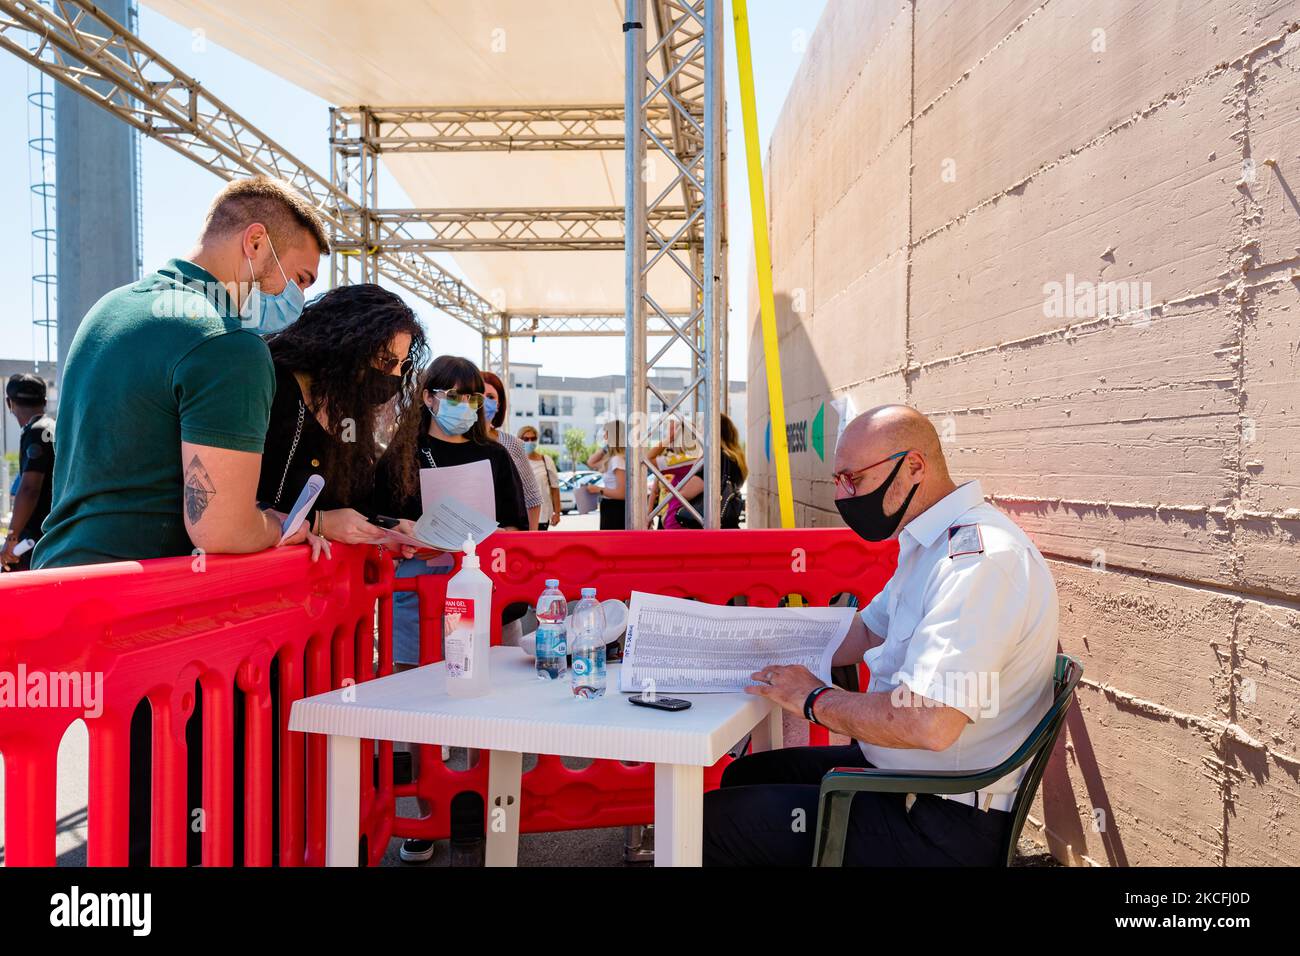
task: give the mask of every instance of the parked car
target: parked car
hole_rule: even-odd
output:
[[[561,479],[559,483],[559,497],[561,514],[568,514],[576,509],[576,498],[571,477],[567,479]]]

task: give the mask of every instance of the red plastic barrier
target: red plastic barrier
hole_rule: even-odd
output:
[[[840,592],[855,594],[861,606],[877,594],[894,571],[897,544],[868,545],[847,529],[797,529],[663,532],[498,532],[479,551],[483,569],[495,580],[494,609],[501,609],[514,602],[534,603],[548,577],[556,577],[570,602],[577,599],[581,586],[597,587],[597,597],[627,600],[634,589],[722,604],[737,596],[756,606],[777,606],[787,595],[798,594],[810,605],[828,605]],[[558,757],[544,756],[522,777],[521,832],[540,832],[649,823],[653,818],[653,767],[598,760],[579,770],[567,769]],[[431,816],[421,819],[398,817],[392,830],[397,836],[441,839],[449,836],[451,797],[464,790],[486,793],[488,762],[486,753],[469,770],[454,770],[443,762],[437,747],[421,749],[421,774],[416,784],[397,787],[398,796],[418,795],[431,802]],[[441,660],[441,606],[447,577],[439,575],[396,580],[396,589],[418,592],[421,606],[421,662]],[[716,788],[727,758],[705,771],[705,789]],[[811,726],[810,741],[826,744],[825,729]],[[500,643],[499,617],[493,627],[492,643]]]
[[[244,862],[269,866],[276,835],[280,865],[322,864],[325,838],[325,739],[287,731],[290,704],[301,697],[390,673],[393,573],[391,560],[376,550],[334,546],[334,560],[311,564],[303,547],[241,557],[176,558],[0,576],[0,675],[91,673],[103,677],[102,713],[88,718],[76,705],[0,708],[0,754],[4,756],[5,860],[10,865],[52,865],[55,861],[56,776],[58,747],[69,725],[83,717],[89,733],[88,860],[93,865],[124,865],[128,858],[130,723],[138,704],[147,697],[152,707],[151,859],[154,865],[185,865],[188,829],[186,723],[194,711],[196,681],[203,694],[202,862],[208,866],[234,863],[234,689],[244,692]],[[785,595],[798,594],[808,603],[822,606],[843,591],[866,603],[894,571],[895,545],[867,545],[845,529],[792,530],[498,533],[480,551],[484,570],[496,580],[495,606],[535,601],[546,577],[558,577],[566,594],[575,599],[581,586],[595,586],[600,597],[628,598],[634,589],[723,603],[737,596],[756,606],[776,606]],[[524,776],[520,826],[527,832],[628,825],[653,819],[652,768],[604,761],[570,770],[557,757],[543,756]],[[367,862],[378,863],[392,836],[447,837],[450,798],[463,790],[487,791],[487,759],[462,772],[445,766],[436,747],[423,748],[420,780],[411,786],[392,787],[392,743],[383,742],[376,761],[365,748],[361,770],[361,833]],[[423,661],[441,660],[441,611],[446,575],[397,580],[396,586],[420,594]],[[395,797],[417,792],[433,804],[433,815],[421,821],[394,817]],[[273,663],[279,679],[278,720],[269,683]],[[705,772],[706,787],[715,787],[726,759]],[[273,734],[280,744],[278,767],[272,760]],[[500,643],[500,619],[493,624],[493,643]],[[279,811],[279,834],[272,834],[274,809]],[[273,782],[278,776],[278,805],[273,805]]]
[[[0,674],[102,674],[102,714],[86,718],[83,706],[0,707],[0,753],[4,756],[5,856],[7,865],[55,864],[56,766],[60,741],[73,721],[84,717],[89,739],[88,860],[92,865],[125,865],[128,859],[129,754],[131,718],[139,702],[147,697],[153,710],[151,858],[154,865],[185,865],[188,827],[185,724],[194,710],[196,681],[203,693],[202,860],[205,865],[231,865],[234,845],[234,687],[245,694],[244,858],[252,866],[272,863],[272,733],[280,736],[279,864],[320,864],[324,856],[324,740],[287,731],[290,702],[341,685],[344,678],[373,678],[375,606],[390,620],[392,563],[372,550],[335,546],[333,560],[312,564],[304,547],[241,557],[178,558],[0,575]],[[373,862],[383,855],[391,829],[392,783],[375,790],[370,761],[363,761],[362,827]],[[276,727],[269,679],[273,661],[278,667],[280,710]]]

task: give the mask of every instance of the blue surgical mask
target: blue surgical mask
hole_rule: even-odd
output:
[[[434,415],[437,424],[445,433],[453,435],[461,435],[467,432],[477,420],[478,411],[465,402],[454,403],[444,399],[439,402],[438,408]]]
[[[279,331],[294,323],[301,316],[305,303],[305,293],[296,283],[288,280],[268,235],[268,240],[273,256],[285,280],[285,286],[281,293],[273,295],[263,293],[255,282],[238,313],[251,330],[263,335]],[[250,276],[255,275],[251,259],[246,258],[250,267]]]
[[[499,407],[498,400],[484,397],[484,413],[485,421],[490,423],[494,420]]]
[[[537,441],[523,441],[523,447],[527,455],[531,455],[535,452],[537,445]]]

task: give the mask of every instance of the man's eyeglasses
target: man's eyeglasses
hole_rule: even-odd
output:
[[[440,401],[445,400],[454,405],[463,403],[476,410],[482,407],[484,400],[484,393],[461,393],[454,389],[438,389],[432,393],[438,396]]]
[[[906,450],[894,454],[877,462],[855,471],[845,471],[837,472],[832,475],[836,488],[843,492],[848,496],[853,496],[857,494],[856,481],[868,471],[886,463],[906,456],[910,452]]]

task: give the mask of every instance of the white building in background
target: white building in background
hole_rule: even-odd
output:
[[[563,436],[571,428],[579,429],[589,443],[602,441],[601,431],[604,422],[624,406],[626,379],[622,374],[589,377],[540,375],[541,365],[513,362],[510,366],[508,428],[514,435],[526,424],[537,428],[541,447],[560,452],[562,466],[570,465],[564,458]],[[747,412],[745,382],[731,381],[726,411],[736,424],[744,443]],[[668,368],[651,379],[658,389],[671,399],[684,387],[689,379],[690,370]],[[650,412],[653,417],[663,411],[663,405],[652,397]]]

